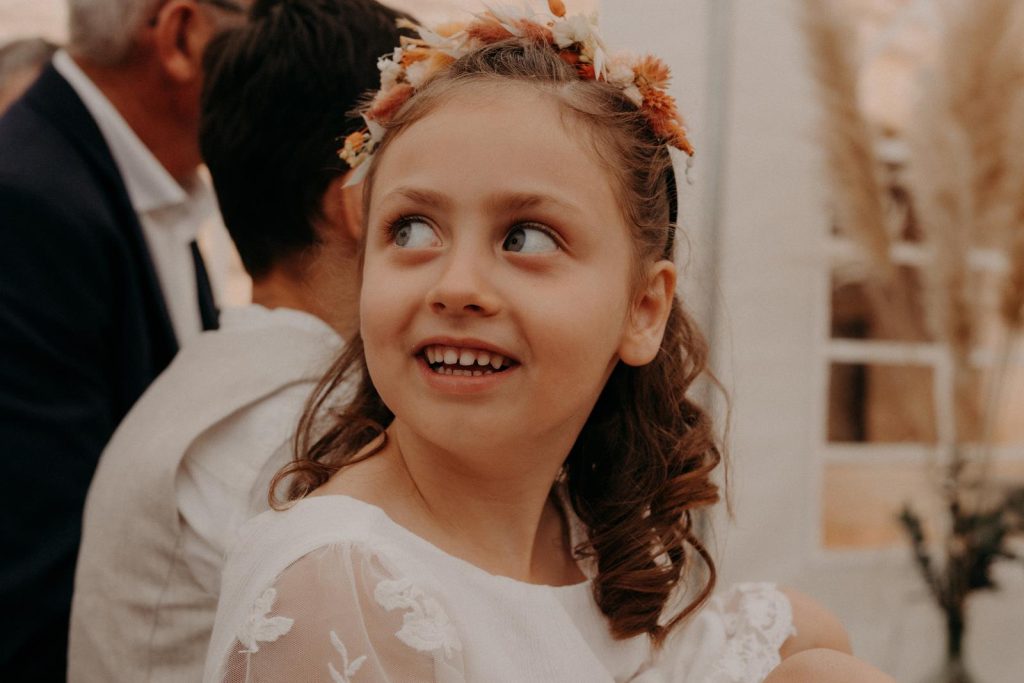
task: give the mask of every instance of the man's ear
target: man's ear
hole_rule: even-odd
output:
[[[183,84],[191,83],[202,77],[202,58],[204,49],[214,33],[213,21],[203,13],[194,0],[170,0],[161,6],[154,20],[153,31],[153,39],[157,57],[165,73],[174,81]]]
[[[362,234],[362,184],[349,187],[345,186],[346,176],[340,176],[329,183],[321,201],[321,213],[323,217],[323,228],[331,230],[354,243],[358,242]]]
[[[676,270],[674,264],[667,260],[661,260],[652,265],[648,270],[643,285],[637,293],[631,305],[630,314],[619,350],[619,357],[625,364],[633,366],[641,366],[651,362],[656,356],[661,346],[668,318],[673,306],[676,283]]]

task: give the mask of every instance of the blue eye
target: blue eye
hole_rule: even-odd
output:
[[[440,246],[440,240],[431,225],[423,219],[415,218],[405,218],[395,223],[391,229],[393,242],[396,246],[404,248],[426,248]]]
[[[521,253],[541,253],[554,251],[558,249],[558,245],[548,232],[540,228],[527,225],[521,225],[514,228],[506,235],[502,248],[507,251]]]

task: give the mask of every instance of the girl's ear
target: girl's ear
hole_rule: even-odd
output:
[[[661,346],[665,329],[674,299],[676,280],[676,270],[674,264],[666,259],[655,263],[648,271],[645,283],[632,302],[630,314],[619,350],[619,357],[625,364],[633,366],[641,366],[651,362],[656,356]]]

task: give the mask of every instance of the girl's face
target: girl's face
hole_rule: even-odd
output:
[[[463,92],[405,130],[381,154],[370,199],[361,303],[361,330],[368,368],[377,389],[397,420],[419,436],[450,451],[469,453],[508,445],[521,448],[536,443],[572,445],[631,334],[631,243],[610,180],[583,135],[569,134],[564,126],[577,125],[537,90],[516,83],[469,93]]]

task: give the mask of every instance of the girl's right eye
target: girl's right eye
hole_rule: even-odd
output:
[[[410,217],[398,220],[391,227],[392,241],[398,247],[415,249],[441,246],[440,240],[432,226],[424,219],[416,217]]]

